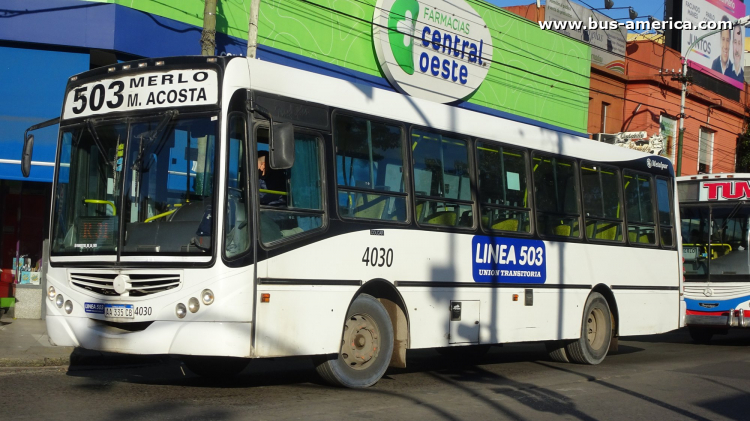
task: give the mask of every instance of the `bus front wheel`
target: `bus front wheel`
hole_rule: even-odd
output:
[[[360,294],[352,303],[347,313],[340,350],[338,355],[319,362],[316,367],[317,372],[324,380],[333,385],[352,388],[363,388],[373,385],[383,376],[389,365],[393,349],[393,328],[387,312],[382,304],[373,296],[366,294]]]
[[[592,365],[598,364],[603,361],[608,351],[612,337],[612,320],[608,304],[603,296],[599,293],[593,292],[588,297],[584,310],[581,331],[581,337],[577,340],[567,343],[565,347],[566,354],[569,360],[576,363]]]

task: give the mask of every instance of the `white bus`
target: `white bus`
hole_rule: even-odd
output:
[[[47,274],[47,327],[54,344],[123,353],[180,355],[191,370],[202,375],[224,375],[242,370],[251,358],[313,355],[320,374],[331,383],[351,387],[372,386],[390,366],[406,366],[406,349],[483,350],[492,344],[544,340],[554,360],[598,365],[621,335],[655,334],[679,328],[681,316],[681,268],[672,167],[668,160],[537,127],[271,63],[235,57],[178,57],[135,61],[83,73],[69,79],[60,124]],[[26,138],[24,162],[30,160],[31,136]]]
[[[726,334],[731,327],[750,327],[750,246],[749,242],[750,226],[750,208],[746,205],[750,192],[750,174],[711,174],[677,178],[680,210],[685,275],[684,294],[686,305],[686,321],[691,337],[697,342],[708,343],[715,334]]]

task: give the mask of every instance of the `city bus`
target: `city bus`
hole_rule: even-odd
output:
[[[684,298],[686,305],[685,322],[694,341],[707,344],[715,334],[726,334],[731,327],[750,327],[750,260],[748,238],[750,227],[750,208],[746,205],[750,192],[750,174],[712,174],[678,177],[677,182],[680,207],[681,231],[685,273]]]
[[[433,348],[455,356],[477,354],[495,344],[537,341],[545,344],[553,361],[598,365],[622,335],[656,334],[680,328],[682,269],[674,172],[669,160],[552,130],[273,63],[239,57],[174,57],[122,63],[81,73],[69,79],[61,115],[51,211],[49,255],[46,259],[47,328],[53,344],[120,353],[176,355],[197,375],[235,375],[254,358],[310,356],[324,380],[344,387],[367,387],[377,382],[389,367],[406,367],[407,350]],[[33,130],[25,138],[23,169],[27,172],[33,149]]]

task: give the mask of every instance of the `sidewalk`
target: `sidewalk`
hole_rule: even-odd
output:
[[[52,346],[47,335],[45,321],[34,319],[12,319],[4,316],[0,321],[0,367],[18,367],[61,366],[70,364],[70,357],[75,349],[74,347],[64,347]]]

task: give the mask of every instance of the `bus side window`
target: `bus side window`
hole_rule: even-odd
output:
[[[403,169],[404,156],[403,139],[403,130],[399,126],[357,117],[337,115],[334,127],[334,139],[336,147],[336,171],[338,191],[338,206],[340,215],[345,218],[368,219],[405,222],[407,218],[406,209],[407,197]]]
[[[587,239],[593,240],[616,241],[623,242],[623,217],[622,202],[620,198],[619,175],[617,168],[593,163],[581,163],[581,181],[583,193],[583,207]]]
[[[530,233],[530,207],[528,202],[526,153],[522,150],[510,148],[487,142],[477,141],[478,188],[481,218],[481,224],[484,229],[491,230]]]
[[[411,137],[414,163],[413,171],[416,201],[415,216],[418,224],[464,227],[469,228],[473,227],[473,205],[471,189],[468,144],[466,140],[446,136],[436,133],[413,129]]]
[[[246,162],[246,130],[245,121],[241,113],[234,113],[230,115],[228,126],[228,143],[226,197],[224,231],[225,257],[232,258],[241,254],[249,249],[250,242],[248,212],[248,196],[246,186],[248,175],[248,170]]]
[[[653,183],[651,177],[647,175],[626,170],[624,173],[624,186],[627,214],[628,239],[631,244],[656,244],[655,231],[655,222],[653,209],[652,188]]]
[[[663,247],[670,248],[674,245],[674,233],[673,225],[672,198],[669,181],[661,177],[657,177],[656,180],[657,206],[658,210],[661,244]]]
[[[270,168],[270,163],[266,163],[268,170],[276,176],[283,176],[283,180],[278,181],[278,186],[267,186],[276,189],[258,193],[258,198],[260,202],[260,236],[263,243],[268,244],[323,227],[325,214],[323,206],[321,168],[321,139],[315,135],[307,133],[295,131],[295,159],[294,164],[289,170],[282,170]],[[268,203],[260,198],[262,193],[283,197],[285,200],[276,200]],[[268,129],[258,129],[258,144],[268,140]]]
[[[580,215],[578,199],[578,188],[575,171],[575,161],[571,159],[560,158],[538,154],[534,154],[532,162],[534,174],[534,183],[536,212],[538,232],[542,235],[580,238]]]

